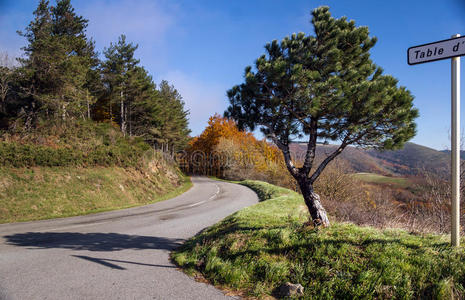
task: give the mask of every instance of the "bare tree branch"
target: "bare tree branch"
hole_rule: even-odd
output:
[[[0,109],[4,114],[6,110],[5,106],[6,98],[10,89],[10,85],[12,81],[12,76],[14,65],[12,58],[8,56],[7,52],[0,52]]]

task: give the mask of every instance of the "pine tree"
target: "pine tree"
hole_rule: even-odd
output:
[[[190,130],[188,128],[188,112],[184,108],[184,103],[181,96],[173,86],[166,81],[161,82],[159,89],[156,89],[151,77],[147,74],[145,70],[141,70],[139,83],[142,83],[139,96],[134,102],[133,113],[133,132],[137,135],[142,136],[146,141],[163,149],[168,149],[172,151],[184,148],[187,144],[189,137]]]
[[[49,1],[41,0],[37,8],[34,12],[34,19],[29,25],[24,33],[18,33],[27,39],[28,45],[23,48],[26,57],[20,60],[23,69],[21,73],[31,82],[28,93],[37,104],[46,117],[56,116],[64,120],[70,117],[85,117],[88,105],[86,103],[91,101],[88,96],[88,90],[86,86],[89,72],[96,68],[96,55],[93,42],[87,39],[85,32],[88,21],[74,12],[69,0],[58,0],[55,7],[49,6]]]
[[[169,145],[170,150],[185,144],[189,133],[187,126],[187,115],[182,98],[174,88],[166,83],[161,83],[162,91],[157,90],[152,78],[144,68],[139,66],[139,61],[133,56],[138,46],[127,42],[125,36],[121,35],[117,43],[112,43],[104,52],[106,61],[100,62],[94,48],[94,42],[86,37],[87,20],[76,14],[70,0],[58,0],[55,6],[50,6],[49,0],[41,0],[34,14],[34,18],[23,32],[18,33],[27,39],[27,46],[23,48],[25,56],[20,61],[21,67],[14,71],[14,85],[4,84],[4,78],[10,78],[9,69],[0,67],[1,90],[0,112],[5,109],[6,88],[16,95],[9,107],[16,111],[13,115],[24,121],[28,128],[39,119],[53,119],[85,118],[100,121],[108,120],[119,124],[124,134],[143,136],[148,142]],[[2,115],[0,127],[7,118]]]
[[[160,142],[166,145],[171,149],[179,149],[184,147],[187,143],[190,131],[188,128],[188,111],[184,110],[184,102],[182,97],[172,84],[171,86],[167,81],[162,81],[159,88],[161,101],[165,112],[159,116],[162,126],[160,130],[160,135],[161,137]]]
[[[53,106],[50,99],[56,87],[54,80],[55,74],[54,62],[53,58],[54,54],[54,46],[52,42],[52,24],[48,0],[41,0],[38,5],[37,9],[33,12],[34,20],[29,23],[25,32],[18,31],[18,34],[26,38],[28,43],[23,49],[25,58],[18,59],[22,66],[18,73],[22,75],[24,92],[23,97],[29,105],[24,107],[32,114],[40,108],[47,112]]]
[[[181,96],[176,89],[163,80],[158,91],[152,78],[144,68],[139,66],[139,60],[133,56],[138,46],[128,42],[123,34],[115,44],[111,43],[109,48],[105,49],[104,54],[106,59],[102,64],[103,81],[108,94],[98,103],[98,107],[107,106],[111,118],[113,121],[113,113],[118,109],[120,113],[116,120],[119,124],[124,134],[141,136],[149,143],[173,150],[186,146],[189,132],[187,116],[188,112],[184,110],[184,103]]]
[[[160,112],[157,90],[152,78],[144,68],[138,66],[130,73],[127,89],[127,95],[130,100],[128,104],[128,129],[130,135],[134,135],[143,136],[145,140],[152,144],[153,140],[148,133],[155,127],[159,127],[161,125],[156,122],[156,117]]]
[[[231,104],[225,114],[234,118],[240,127],[247,127],[253,129],[258,126],[280,149],[283,154],[287,169],[298,183],[315,226],[330,224],[318,195],[314,192],[313,185],[325,167],[349,145],[382,149],[398,149],[416,134],[414,120],[419,113],[412,105],[413,97],[405,87],[397,87],[397,80],[391,76],[383,75],[383,71],[371,61],[369,51],[376,44],[376,38],[369,38],[368,27],[356,27],[354,21],[348,21],[345,17],[338,19],[331,17],[328,7],[319,7],[312,12],[315,35],[295,34],[285,38],[280,43],[276,41],[266,45],[266,54],[258,58],[255,64],[255,72],[250,66],[245,69],[245,83],[234,87],[227,92]],[[289,151],[289,145],[294,138],[300,139],[305,137],[309,139],[304,164],[299,169],[293,164]],[[318,140],[340,140],[340,146],[323,160],[318,166],[314,166],[315,152]]]
[[[59,0],[55,7],[51,7],[52,17],[52,35],[61,47],[59,64],[60,86],[57,95],[60,99],[62,119],[66,119],[67,115],[76,116],[83,118],[88,114],[88,110],[90,99],[89,91],[86,87],[87,81],[89,74],[97,64],[93,41],[89,41],[85,35],[85,31],[88,21],[81,16],[76,15],[74,9],[71,5],[70,0]]]
[[[138,46],[131,43],[126,43],[126,35],[121,35],[117,43],[111,43],[109,48],[104,49],[104,53],[106,60],[102,66],[103,80],[108,92],[110,101],[108,105],[110,111],[111,119],[113,119],[113,110],[112,108],[117,100],[119,103],[119,108],[120,112],[119,117],[119,123],[122,131],[125,135],[127,132],[128,118],[128,109],[130,98],[128,97],[130,86],[129,88],[130,77],[134,75],[135,69],[139,62],[140,61],[134,58],[134,54]]]

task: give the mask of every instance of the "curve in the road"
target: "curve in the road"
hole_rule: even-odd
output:
[[[184,241],[204,228],[213,224],[230,214],[244,207],[256,203],[258,199],[254,192],[243,186],[217,181],[202,177],[193,177],[194,186],[189,191],[173,199],[146,206],[92,215],[53,220],[0,225],[0,299],[221,299],[230,298],[211,286],[195,281],[178,270],[169,260],[169,251],[177,247]]]

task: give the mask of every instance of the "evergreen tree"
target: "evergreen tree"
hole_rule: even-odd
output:
[[[93,102],[86,87],[89,74],[97,65],[96,54],[94,50],[94,42],[87,39],[85,32],[88,21],[81,16],[76,15],[74,9],[71,5],[70,0],[59,0],[55,7],[51,7],[52,17],[52,36],[56,39],[56,43],[61,47],[59,65],[59,77],[60,87],[57,92],[61,106],[60,111],[64,120],[67,115],[74,115],[83,118],[88,114],[88,109],[90,102]]]
[[[169,85],[167,81],[162,81],[158,90],[157,89],[151,78],[143,68],[139,68],[138,77],[139,89],[133,89],[138,91],[138,96],[134,98],[132,113],[131,125],[134,134],[142,137],[148,142],[165,150],[178,150],[183,148],[187,145],[188,137],[190,131],[188,128],[188,112],[184,110],[184,103],[181,96],[173,86]]]
[[[266,45],[266,54],[258,58],[255,64],[256,70],[248,66],[245,71],[245,82],[227,91],[231,105],[224,115],[234,117],[239,126],[253,129],[258,126],[281,150],[288,170],[298,183],[314,224],[328,226],[329,221],[318,196],[313,189],[313,185],[325,167],[349,145],[353,145],[381,149],[398,149],[416,134],[414,120],[418,114],[412,103],[413,97],[405,87],[397,87],[397,80],[391,76],[381,74],[382,70],[371,61],[369,51],[376,44],[376,38],[370,38],[367,27],[356,27],[354,21],[349,21],[344,17],[338,20],[331,17],[328,7],[321,7],[313,11],[314,36],[301,33],[284,38],[280,43],[276,41]],[[296,167],[290,158],[289,145],[293,138],[300,139],[308,136],[308,144],[304,164],[300,167]],[[318,166],[314,166],[315,152],[318,140],[340,140],[340,146],[323,160]]]
[[[144,68],[137,66],[131,73],[129,79],[127,93],[129,99],[128,108],[129,113],[128,118],[129,135],[134,135],[143,136],[147,142],[153,142],[153,141],[148,134],[153,128],[157,128],[161,125],[157,121],[156,117],[161,111],[159,105],[158,93],[154,84],[152,78]]]
[[[171,149],[178,149],[187,143],[189,131],[187,118],[188,112],[184,110],[184,103],[181,96],[174,87],[164,81],[159,85],[161,89],[157,90],[152,78],[143,67],[138,66],[139,60],[133,56],[138,46],[127,42],[125,36],[121,35],[117,43],[111,43],[109,48],[105,49],[104,54],[106,59],[102,64],[103,81],[107,91],[106,96],[96,105],[102,115],[102,107],[108,107],[108,114],[113,121],[113,113],[119,110],[119,116],[114,119],[119,123],[122,133],[141,136],[149,143]]]
[[[84,86],[86,94],[85,97],[85,103],[87,111],[87,119],[94,119],[91,113],[94,109],[94,107],[99,98],[103,97],[105,93],[104,85],[101,77],[101,73],[99,68],[100,62],[96,54],[92,61],[92,67],[87,74]]]
[[[131,43],[126,43],[126,35],[121,35],[117,43],[111,43],[109,48],[104,49],[104,53],[106,60],[102,65],[103,81],[106,86],[110,101],[108,104],[110,117],[113,121],[113,115],[114,111],[112,108],[116,101],[119,102],[119,123],[122,131],[125,135],[127,132],[128,118],[129,113],[128,108],[131,100],[129,96],[131,76],[136,72],[135,69],[139,62],[140,61],[134,58],[134,54],[138,46]]]
[[[188,128],[188,111],[184,110],[184,102],[182,97],[173,85],[169,85],[168,81],[162,81],[159,88],[162,105],[165,111],[159,117],[161,120],[160,137],[159,142],[166,145],[169,149],[179,149],[184,147],[187,143],[190,131]]]
[[[56,88],[54,79],[55,69],[53,57],[55,52],[51,37],[52,25],[48,0],[41,0],[38,5],[37,9],[33,12],[34,20],[30,22],[25,32],[18,31],[18,34],[26,38],[28,43],[23,49],[25,58],[18,59],[22,66],[18,72],[22,77],[23,84],[22,84],[24,92],[22,96],[25,102],[29,104],[24,106],[28,112],[29,115],[33,115],[37,109],[42,108],[48,112],[48,108],[52,106],[50,102],[50,96]]]
[[[46,116],[60,117],[64,120],[69,117],[85,117],[88,105],[91,100],[88,96],[88,90],[86,86],[89,73],[96,67],[97,60],[93,42],[88,40],[85,33],[88,21],[74,12],[69,0],[58,0],[55,7],[49,7],[49,1],[41,0],[34,14],[34,19],[29,25],[24,33],[18,33],[27,39],[28,45],[23,48],[26,57],[20,60],[23,69],[22,73],[30,83],[28,94]]]
[[[85,32],[88,21],[75,13],[70,0],[58,0],[55,6],[50,6],[49,0],[40,0],[38,7],[34,12],[34,18],[23,32],[18,33],[27,39],[27,46],[23,48],[25,56],[20,60],[21,66],[13,71],[0,66],[0,127],[8,126],[5,121],[13,116],[25,123],[28,129],[40,118],[46,119],[91,118],[98,121],[110,120],[119,124],[124,134],[143,136],[148,142],[166,145],[171,149],[185,145],[189,132],[187,125],[187,116],[181,96],[173,87],[164,82],[158,91],[151,77],[134,56],[137,46],[127,42],[125,36],[121,35],[117,43],[112,44],[104,51],[105,61],[100,62],[94,48],[94,42],[86,37]],[[1,113],[6,107],[12,110],[7,114]]]

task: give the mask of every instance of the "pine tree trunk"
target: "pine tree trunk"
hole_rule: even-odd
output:
[[[123,93],[122,90],[120,94],[121,98],[121,130],[124,135],[126,134],[126,123],[124,111],[124,104],[123,97]]]
[[[1,99],[2,97],[1,102],[1,112],[5,114],[6,114],[5,102],[6,100],[6,93],[4,93],[3,95],[2,93]]]
[[[130,113],[130,106],[128,103],[125,107],[125,112],[126,126],[129,136],[132,136],[131,122]]]
[[[132,129],[131,114],[131,110],[130,105],[127,106],[130,106],[126,108],[126,114],[128,121],[128,131],[130,138],[132,135]]]
[[[88,94],[88,91],[86,91],[86,95],[87,107],[87,117],[90,121],[90,106]]]
[[[322,226],[326,227],[330,225],[329,218],[328,220],[327,214],[320,201],[319,195],[314,192],[312,184],[307,179],[299,180],[299,185],[306,205],[310,213],[313,222],[315,227]]]

